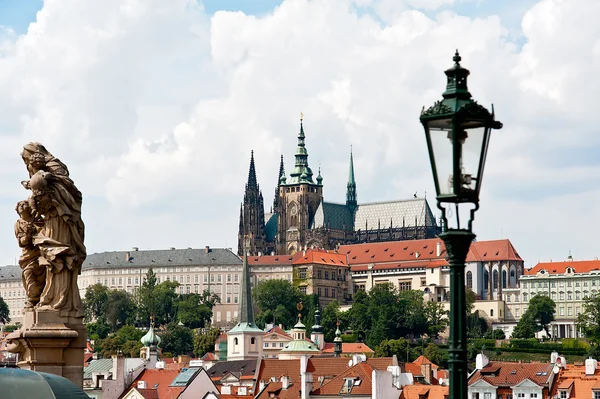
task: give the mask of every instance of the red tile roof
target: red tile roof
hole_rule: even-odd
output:
[[[292,337],[284,331],[281,327],[277,326],[275,326],[265,332],[265,336],[273,333],[281,335],[285,337],[289,337],[291,339]]]
[[[432,386],[424,385],[409,385],[403,387],[400,399],[444,399],[448,397],[449,391],[449,387],[436,385]]]
[[[342,354],[359,354],[374,353],[374,351],[364,343],[342,343]],[[334,343],[325,343],[323,348],[322,353],[334,353]]]
[[[420,366],[424,364],[430,364],[432,369],[433,370],[434,370],[438,369],[438,365],[437,365],[433,363],[427,358],[423,355],[422,355],[412,362],[412,363],[416,365]]]
[[[496,387],[511,387],[526,379],[530,380],[534,383],[540,386],[545,386],[552,371],[552,364],[548,363],[525,363],[503,362],[490,362],[482,369],[475,372],[468,382],[470,385],[481,379]]]
[[[593,397],[593,390],[600,390],[600,370],[596,369],[594,375],[585,375],[585,366],[568,364],[567,365],[566,369],[560,369],[551,393],[551,398],[558,394],[560,398],[558,390],[571,388],[569,399],[580,399]]]
[[[355,381],[349,392],[343,394],[343,396],[364,395],[372,395],[372,373],[374,369],[371,365],[365,362],[360,362],[346,370],[314,391],[314,395],[339,395],[344,387],[348,378],[353,378]],[[356,384],[358,380],[360,383]]]
[[[566,269],[570,267],[574,269],[575,273],[587,273],[596,270],[600,270],[600,260],[590,260],[586,261],[575,261],[553,262],[545,262],[539,263],[531,269],[525,271],[525,275],[536,275],[539,271],[544,270],[551,274],[562,274],[566,273]]]
[[[346,260],[346,256],[344,254],[336,253],[332,251],[328,251],[312,249],[310,249],[305,252],[298,252],[294,257],[293,261],[293,265],[315,264],[335,266],[347,266]]]
[[[171,387],[169,386],[181,371],[180,369],[146,369],[134,380],[121,396],[122,397],[129,393],[132,388],[136,388],[146,399],[167,399],[176,398],[186,387]],[[146,381],[146,388],[142,390],[147,393],[143,393],[137,388],[138,384],[138,381]],[[154,393],[149,391],[154,391]]]
[[[418,267],[436,267],[448,265],[446,261],[447,253],[443,241],[437,237],[432,239],[357,244],[340,246],[337,252],[348,256],[347,261],[354,271],[357,267],[375,264],[376,268],[384,264],[392,264],[399,268]],[[479,261],[483,262],[490,261],[506,260],[523,261],[508,238],[500,240],[478,241],[472,243],[466,261],[471,262]],[[441,253],[438,255],[438,245]]]
[[[299,381],[291,383],[286,389],[282,389],[282,384],[279,380],[279,382],[271,382],[266,385],[264,389],[256,398],[257,399],[277,398],[278,399],[296,399],[300,397],[300,391],[301,387]]]

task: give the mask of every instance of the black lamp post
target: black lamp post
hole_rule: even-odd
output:
[[[450,323],[449,346],[450,399],[467,399],[467,343],[465,275],[465,261],[471,242],[476,238],[472,231],[472,224],[475,212],[479,207],[479,195],[490,136],[491,129],[500,129],[503,125],[494,119],[493,105],[491,113],[472,99],[467,87],[467,78],[470,72],[460,65],[461,58],[456,50],[454,58],[455,65],[446,71],[447,79],[447,86],[442,99],[426,110],[422,111],[420,119],[425,131],[437,197],[437,205],[442,213],[442,233],[440,237],[446,245],[450,267]],[[460,204],[468,204],[470,211],[467,226],[461,227],[459,208]],[[448,216],[454,207],[456,227],[448,228]]]

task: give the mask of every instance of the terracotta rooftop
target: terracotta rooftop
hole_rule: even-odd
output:
[[[374,353],[374,351],[364,343],[342,343],[342,354],[359,354]],[[325,343],[321,353],[334,353],[334,343]]]
[[[282,328],[278,326],[275,326],[265,332],[265,336],[268,335],[275,333],[286,337],[292,338],[289,334],[285,332]]]
[[[438,267],[442,265],[447,265],[446,261],[447,253],[443,241],[438,238],[419,240],[399,241],[345,245],[339,246],[338,253],[348,255],[348,264],[353,268],[363,265],[389,263],[398,264],[402,267],[428,267],[429,262],[433,262],[430,267]],[[523,261],[508,238],[499,240],[477,241],[472,243],[466,261],[470,262],[481,261],[479,262],[506,260]],[[438,243],[440,252],[438,256]],[[435,263],[441,261],[445,263]],[[410,266],[413,262],[415,266]]]
[[[539,263],[531,269],[525,271],[525,275],[536,275],[539,271],[544,270],[549,274],[565,274],[568,267],[573,268],[575,273],[588,273],[592,271],[600,271],[600,260],[589,260],[585,261],[575,261],[553,262],[545,262]]]
[[[313,249],[310,249],[304,252],[298,252],[293,258],[293,265],[314,264],[326,265],[335,266],[347,266],[346,260],[346,256],[344,254],[336,253],[332,251],[317,250]]]
[[[546,386],[552,374],[552,364],[548,363],[525,363],[503,362],[490,362],[482,369],[475,372],[469,380],[470,385],[481,379],[494,386],[510,387],[515,385],[526,379],[530,380],[534,383],[540,386]]]
[[[123,393],[120,397],[123,397],[130,392],[132,388],[136,388],[145,399],[167,399],[176,398],[186,387],[171,387],[170,385],[179,374],[181,370],[155,369],[146,369],[137,377]],[[145,381],[146,385],[146,389],[137,389],[138,381]]]
[[[558,374],[557,379],[552,390],[550,398],[556,395],[560,398],[559,390],[570,388],[570,392],[569,399],[586,399],[594,397],[593,391],[600,390],[600,372],[598,368],[593,375],[585,375],[585,366],[579,365],[567,364],[566,369],[561,369]]]
[[[403,387],[400,399],[447,399],[449,392],[449,386],[429,385],[409,385]]]
[[[291,383],[286,389],[283,389],[281,381],[273,382],[269,382],[256,398],[257,399],[275,398],[280,399],[296,399],[300,397],[300,380]]]
[[[326,396],[335,395],[371,395],[372,391],[372,373],[375,368],[366,362],[360,362],[346,370],[314,391],[314,395],[322,395]],[[349,379],[353,380],[351,385],[347,384]]]

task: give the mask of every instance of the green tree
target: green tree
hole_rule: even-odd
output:
[[[108,291],[108,296],[107,300],[102,308],[107,324],[111,327],[113,331],[117,331],[121,327],[127,324],[131,324],[135,321],[136,307],[133,297],[127,292],[122,290],[112,289]]]
[[[260,281],[252,291],[253,298],[255,303],[259,309],[256,319],[257,323],[262,326],[268,323],[282,324],[286,327],[290,327],[296,324],[298,311],[297,310],[297,304],[303,299],[303,295],[288,280],[276,279]]]
[[[415,352],[411,347],[409,341],[404,338],[400,338],[396,339],[390,339],[382,340],[379,345],[375,346],[375,357],[390,357],[396,355],[399,361],[411,362],[415,360],[417,356]]]
[[[192,328],[203,328],[210,322],[212,315],[212,306],[214,306],[212,295],[206,292],[202,295],[196,294],[190,294],[180,295],[175,304],[177,314],[176,319],[181,322],[187,327]]]
[[[465,305],[466,312],[468,316],[472,314],[474,309],[475,301],[477,300],[477,296],[475,292],[470,288],[466,286],[466,307]]]
[[[323,310],[321,316],[321,325],[323,326],[325,342],[333,342],[335,336],[335,332],[337,328],[337,322],[340,318],[340,306],[337,300],[332,300]]]
[[[533,315],[527,311],[526,311],[521,318],[513,330],[512,338],[519,338],[523,339],[534,338],[536,330],[535,331],[536,322],[533,318]]]
[[[105,286],[99,283],[87,287],[83,301],[83,305],[85,320],[86,322],[90,322],[99,318],[104,315],[106,304],[108,300],[108,293],[109,289]]]
[[[157,284],[157,279],[155,274],[150,267],[142,284],[137,294],[139,322],[142,325],[147,325],[151,315],[153,315],[156,326],[170,323],[175,318],[176,314],[175,301],[177,297],[175,290],[180,284],[173,281],[167,281]]]
[[[409,290],[405,291],[401,291],[398,296],[398,308],[401,312],[397,316],[401,323],[397,327],[401,335],[411,335],[414,337],[419,337],[428,332],[429,329],[425,306],[422,292],[415,290]]]
[[[197,330],[194,336],[194,352],[195,356],[200,357],[204,356],[205,354],[214,350],[214,346],[217,339],[221,333],[219,328],[213,328],[205,333],[203,333]]]
[[[424,354],[424,356],[428,359],[433,363],[440,366],[443,360],[441,352],[438,346],[432,343],[429,343],[425,349]]]
[[[530,299],[528,308],[525,313],[530,313],[531,317],[535,324],[534,330],[537,331],[545,330],[546,336],[551,337],[549,326],[551,322],[555,320],[555,310],[556,304],[549,296],[538,294]]]
[[[505,339],[505,332],[501,329],[496,329],[494,330],[489,330],[484,334],[484,338],[489,339],[501,340]]]
[[[348,311],[350,323],[349,326],[357,335],[359,341],[365,339],[367,332],[371,330],[372,321],[369,312],[369,295],[363,290],[358,290],[354,295],[352,308]]]
[[[164,352],[173,354],[173,356],[193,354],[194,348],[194,336],[193,332],[190,328],[174,323],[167,324],[167,329],[161,335],[162,341],[161,346]]]
[[[111,331],[111,327],[108,325],[103,317],[100,317],[97,321],[86,324],[87,336],[91,339],[95,341],[99,340],[104,339],[108,336]]]
[[[426,318],[427,326],[427,334],[431,337],[436,339],[439,338],[439,334],[445,330],[449,323],[448,313],[441,302],[428,301],[425,305],[424,309]]]
[[[0,298],[0,324],[6,325],[6,324],[10,322],[11,318],[10,317],[10,310],[8,306],[1,296]]]
[[[488,330],[488,325],[485,319],[479,316],[479,311],[476,311],[467,316],[467,334],[468,338],[482,338]]]
[[[576,322],[578,327],[589,341],[597,346],[600,342],[600,293],[597,293],[589,297],[584,298],[583,311],[578,316]]]

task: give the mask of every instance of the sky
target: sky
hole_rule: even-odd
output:
[[[594,133],[600,52],[599,2],[592,0],[263,0],[249,1],[203,0],[106,0],[100,3],[71,0],[0,0],[0,264],[14,264],[20,253],[14,237],[15,203],[28,195],[20,183],[28,176],[19,154],[24,143],[38,140],[69,167],[71,176],[83,194],[88,253],[116,250],[200,247],[236,247],[239,211],[251,153],[254,149],[258,177],[267,207],[272,203],[281,153],[289,173],[292,168],[300,115],[303,111],[309,162],[314,171],[321,167],[326,201],[344,202],[351,145],[353,149],[359,203],[426,196],[435,211],[434,191],[424,135],[418,119],[422,108],[440,99],[446,85],[443,71],[451,66],[454,50],[459,49],[464,67],[470,69],[469,88],[475,100],[489,108],[492,103],[505,128],[493,133],[474,230],[480,240],[509,238],[529,268],[540,261],[565,261],[570,252],[575,260],[600,257],[595,235],[600,216],[600,136]]]

